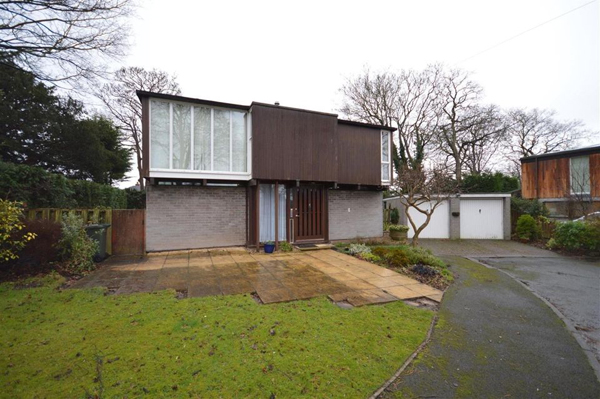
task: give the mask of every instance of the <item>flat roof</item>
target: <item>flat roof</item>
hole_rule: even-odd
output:
[[[600,144],[591,146],[574,149],[555,152],[546,153],[542,154],[529,156],[521,158],[521,162],[528,162],[533,161],[537,159],[544,158],[559,158],[568,156],[579,155],[584,155],[593,153],[600,152]]]
[[[136,94],[140,100],[143,98],[150,98],[148,97],[177,101],[186,102],[211,106],[227,108],[231,108],[249,111],[254,105],[294,111],[311,113],[334,117],[337,119],[338,123],[342,124],[358,126],[378,129],[390,131],[392,132],[397,130],[396,128],[380,125],[353,121],[341,119],[338,118],[338,114],[309,110],[278,105],[253,101],[250,105],[244,105],[207,100],[176,95],[152,92],[140,90],[136,90]]]

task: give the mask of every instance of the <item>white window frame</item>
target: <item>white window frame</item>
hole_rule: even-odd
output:
[[[149,141],[148,163],[149,165],[149,177],[164,178],[186,178],[232,180],[251,180],[252,176],[251,171],[251,160],[252,156],[251,141],[251,115],[250,111],[190,103],[181,101],[167,100],[156,98],[149,98]],[[152,155],[152,101],[165,103],[169,104],[169,168],[153,168],[151,164]],[[184,105],[190,107],[191,116],[190,141],[190,146],[191,160],[189,169],[173,169],[173,108],[174,104]],[[194,150],[194,115],[195,107],[210,108],[211,119],[210,124],[210,170],[203,170],[195,169]],[[229,112],[230,125],[229,134],[229,167],[227,171],[214,171],[214,109],[223,110]],[[246,127],[246,172],[232,172],[233,162],[233,145],[232,140],[233,130],[233,123],[232,118],[233,112],[240,112],[245,114]]]
[[[381,181],[384,185],[385,183],[389,184],[391,181],[391,174],[392,172],[390,167],[391,165],[392,154],[391,153],[391,146],[392,136],[390,131],[385,130],[381,130],[380,135],[380,143],[379,147],[380,151],[380,158],[381,164],[380,169]],[[383,146],[382,148],[383,141],[383,137],[384,133],[388,135],[388,160],[384,162],[383,155]],[[383,174],[383,165],[387,165],[388,169],[388,179],[384,181]]]
[[[581,155],[579,156],[574,156],[569,158],[569,179],[570,193],[573,195],[590,195],[591,187],[591,172],[589,164],[589,155]],[[573,188],[573,169],[572,162],[574,158],[587,158],[588,162],[588,185],[590,189],[586,192],[575,192]]]

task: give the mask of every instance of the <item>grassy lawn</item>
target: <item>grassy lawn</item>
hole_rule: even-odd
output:
[[[42,287],[18,288],[9,283],[0,285],[0,351],[2,355],[0,366],[1,396],[14,398],[45,397],[214,397],[322,397],[366,397],[385,381],[423,340],[433,315],[430,311],[410,307],[401,302],[344,310],[330,303],[326,298],[271,305],[259,305],[248,295],[176,299],[174,291],[122,296],[105,296],[103,290],[59,290],[60,278],[46,278]]]

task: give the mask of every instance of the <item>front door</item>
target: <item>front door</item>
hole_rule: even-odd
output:
[[[294,242],[326,240],[328,236],[327,232],[328,226],[327,214],[328,210],[327,205],[327,191],[321,186],[314,186],[302,186],[290,188],[290,216],[290,228],[292,231],[291,237]]]

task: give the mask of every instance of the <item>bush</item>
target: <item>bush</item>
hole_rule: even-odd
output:
[[[146,209],[146,192],[130,188],[124,189],[127,199],[127,209]]]
[[[25,224],[23,231],[32,233],[36,235],[34,245],[27,245],[20,254],[19,264],[33,267],[37,267],[49,264],[58,261],[59,257],[57,245],[61,237],[61,224],[48,220],[41,219],[37,220],[28,220],[24,222]]]
[[[420,247],[407,247],[405,250],[410,263],[413,264],[423,264],[441,268],[445,268],[446,264],[440,259],[433,255],[431,251],[427,249]]]
[[[354,255],[358,255],[362,254],[371,253],[371,250],[367,245],[363,244],[351,244],[348,250],[349,254]]]
[[[506,175],[499,172],[493,173],[495,174],[489,173],[473,174],[464,176],[461,185],[461,191],[467,193],[479,193],[510,192],[519,189],[519,183],[518,178]]]
[[[19,165],[0,161],[0,197],[26,203],[28,208],[87,208],[106,207],[116,209],[125,209],[127,205],[127,195],[124,190],[105,185],[83,180],[72,180],[58,174],[50,173],[39,167],[34,167],[26,165]]]
[[[289,242],[285,241],[283,241],[279,243],[279,250],[283,252],[289,252],[293,251],[293,247],[292,246]]]
[[[554,233],[553,242],[553,246],[557,248],[562,248],[571,251],[579,251],[583,250],[596,251],[600,251],[600,222],[598,221],[591,222],[575,221],[558,223]]]
[[[541,230],[536,220],[530,215],[525,214],[520,216],[517,221],[516,232],[518,238],[524,240],[530,241],[531,240],[535,240],[539,238],[541,234]]]
[[[390,216],[390,221],[392,225],[396,225],[400,223],[399,222],[400,217],[399,212],[397,208],[393,208],[391,211]]]
[[[94,269],[95,265],[93,261],[93,257],[98,250],[98,243],[89,237],[86,232],[84,222],[82,218],[73,214],[70,214],[62,220],[62,237],[58,244],[59,253],[63,262],[63,266],[66,271],[73,274],[80,274]]]
[[[408,226],[404,225],[393,224],[389,226],[389,230],[392,231],[408,232],[409,228]]]
[[[374,253],[364,253],[359,255],[359,257],[364,260],[375,263],[379,263],[382,259],[378,256],[373,254]]]
[[[22,231],[25,226],[22,220],[23,216],[23,203],[0,199],[0,262],[4,262],[17,259],[19,256],[16,254],[23,249],[27,243],[36,237],[35,233]]]
[[[535,199],[526,199],[515,197],[511,197],[511,208],[512,212],[520,216],[521,215],[526,214],[536,218],[540,216],[548,217],[549,213],[547,209],[543,203]]]

